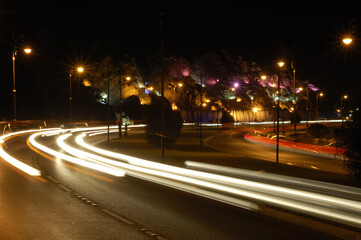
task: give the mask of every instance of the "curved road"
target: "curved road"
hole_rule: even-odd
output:
[[[27,136],[22,136],[6,141],[7,153],[42,171],[42,177],[33,177],[27,176],[7,164],[0,163],[1,181],[0,208],[2,213],[0,221],[8,223],[0,227],[0,236],[11,236],[15,239],[49,239],[203,239],[211,240],[222,239],[336,239],[336,237],[282,221],[251,211],[150,182],[130,175],[122,177],[116,177],[60,160],[42,152],[35,153],[27,145]],[[42,144],[64,153],[55,143],[55,135],[39,139]],[[88,138],[90,142],[98,142],[105,137],[96,135]],[[250,146],[245,143],[241,143],[242,148],[246,147],[249,152]],[[26,213],[19,217],[16,213]],[[266,150],[261,155],[267,156]],[[68,139],[70,143],[75,139]],[[218,144],[225,141],[219,140]]]

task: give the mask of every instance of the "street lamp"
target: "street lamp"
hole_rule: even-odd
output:
[[[73,68],[72,68],[69,74],[69,120],[72,121],[72,77],[75,72],[75,69]],[[84,68],[80,66],[76,68],[76,71],[76,72],[81,73],[84,71]]]
[[[252,110],[254,113],[254,121],[256,122],[257,121],[256,114],[258,110],[257,106],[256,108],[255,106]]]
[[[285,63],[283,61],[279,61],[281,62],[278,62],[279,68],[279,75],[277,85],[278,92],[277,95],[277,108],[276,106],[277,114],[277,135],[276,152],[276,163],[280,162],[279,161],[279,123],[280,105],[280,82],[282,67],[283,67]]]
[[[346,99],[344,100],[348,99],[348,95],[343,95],[341,98],[341,118],[342,126],[341,124],[342,128],[344,126],[343,113],[343,99]]]
[[[348,37],[347,37],[342,40],[343,42],[346,46],[352,43],[353,39]]]
[[[131,79],[131,77],[127,76],[126,77],[122,77],[119,81],[120,98],[120,111],[119,128],[119,137],[122,137],[122,130],[121,130],[123,123],[123,101],[122,90],[122,86],[125,81],[130,81]],[[126,124],[125,132],[124,136],[127,136],[127,126]]]
[[[17,115],[16,108],[16,87],[15,70],[15,62],[17,54],[17,50],[16,46],[15,46],[12,52],[12,58],[13,76],[13,91],[12,89],[13,95],[13,117],[15,121],[16,119],[16,113]],[[30,54],[32,50],[31,48],[25,48],[23,49],[25,54]]]
[[[317,94],[316,99],[316,118],[318,121],[319,113],[319,97],[323,97],[325,95],[321,92]]]

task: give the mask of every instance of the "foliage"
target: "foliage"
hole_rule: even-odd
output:
[[[89,78],[99,103],[107,104],[107,100],[114,110],[119,109],[120,95],[124,100],[131,96],[137,96],[143,105],[148,105],[151,101],[150,94],[161,96],[163,83],[164,96],[174,109],[191,112],[202,107],[206,111],[215,110],[244,110],[248,111],[256,107],[260,109],[270,109],[274,106],[277,95],[275,85],[279,79],[281,91],[281,99],[280,104],[281,108],[291,110],[296,101],[299,110],[306,108],[306,100],[308,96],[311,100],[317,88],[307,81],[303,81],[293,78],[292,72],[289,67],[280,72],[275,65],[272,71],[267,70],[268,74],[267,78],[260,78],[264,71],[257,63],[245,61],[242,57],[222,51],[218,53],[214,52],[209,52],[190,61],[182,57],[168,56],[164,58],[164,71],[161,70],[162,63],[160,55],[149,56],[143,66],[138,65],[135,59],[126,55],[118,62],[108,56],[95,65]],[[299,91],[295,94],[294,84],[307,90]],[[131,81],[125,81],[125,76],[131,76]]]
[[[344,158],[345,156],[344,166],[347,172],[352,176],[361,181],[361,115],[360,111],[355,111],[352,117],[352,121],[350,123],[349,128],[345,131],[345,135],[343,143],[344,153],[343,151]]]
[[[125,115],[129,117],[129,119],[134,120],[144,120],[145,118],[144,104],[143,106],[140,101],[138,96],[134,95],[131,96],[123,100],[123,111]]]
[[[147,106],[147,110],[146,125],[147,123],[146,132],[146,139],[149,144],[160,147],[161,125],[161,110],[162,98],[152,94],[152,100],[151,104]],[[164,101],[164,116],[163,135],[164,147],[169,147],[176,142],[179,136],[182,126],[183,121],[180,112],[172,110],[171,105],[165,98]]]
[[[234,123],[234,119],[232,115],[231,115],[226,111],[222,111],[222,116],[220,120],[220,121],[222,124],[225,123]]]
[[[329,128],[324,125],[319,123],[314,123],[316,124],[311,124],[309,128],[307,130],[308,134],[315,138],[320,138],[326,136],[329,132],[330,131]]]

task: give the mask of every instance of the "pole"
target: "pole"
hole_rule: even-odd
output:
[[[123,119],[122,114],[123,116],[122,105],[122,77],[119,81],[120,101],[120,112],[119,127],[118,125],[119,131],[119,137],[122,137],[122,131]]]
[[[278,79],[278,83],[277,90],[278,88],[277,109],[276,107],[277,113],[277,134],[276,132],[277,136],[276,151],[276,163],[280,162],[279,161],[279,123],[280,107],[280,83],[281,73],[281,69],[279,75]]]
[[[161,158],[163,163],[164,161],[164,43],[163,24],[163,17],[164,13],[161,12],[160,14],[160,18],[161,46],[161,128],[160,137],[161,143],[160,141],[161,149]]]
[[[309,92],[307,87],[306,89],[307,98],[306,113],[306,125],[308,128],[309,124],[308,126],[309,112]]]
[[[16,120],[16,113],[17,115],[16,110],[16,92],[15,75],[15,62],[16,50],[15,47],[12,53],[12,58],[13,74],[13,119]]]
[[[110,128],[109,124],[110,118],[110,104],[109,106],[110,98],[110,87],[109,70],[109,63],[108,61],[107,70],[107,143],[109,144],[110,133],[110,129],[108,128]]]
[[[203,105],[202,101],[203,89],[202,90],[203,86],[203,77],[201,72],[201,80],[200,95],[200,120],[199,124],[200,130],[200,146],[202,146],[203,139],[202,132],[202,120],[203,122],[202,115],[202,106],[203,108],[202,103]]]
[[[72,121],[72,72],[70,72],[69,77],[69,121]]]
[[[318,120],[319,112],[319,93],[317,93],[316,100],[316,120]]]
[[[341,127],[343,128],[344,127],[343,112],[343,97],[341,97]]]
[[[297,105],[296,98],[296,83],[295,72],[296,74],[295,65],[293,61],[293,84],[294,82],[293,90],[294,106],[294,131],[296,139],[297,137],[297,129],[296,124],[297,126],[296,120],[297,122],[296,115],[296,110],[297,106],[295,105]]]

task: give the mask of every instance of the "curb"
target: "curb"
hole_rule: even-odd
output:
[[[320,152],[318,151],[305,148],[300,148],[295,146],[291,147],[285,146],[285,144],[281,142],[279,144],[279,148],[285,151],[295,152],[298,153],[327,158],[340,160],[344,160],[343,156],[335,153]],[[248,133],[249,134],[244,135],[245,142],[246,141],[251,143],[260,144],[267,147],[276,148],[276,142],[268,139],[264,137],[256,136],[252,136]],[[288,142],[290,141],[281,140],[284,142]]]

